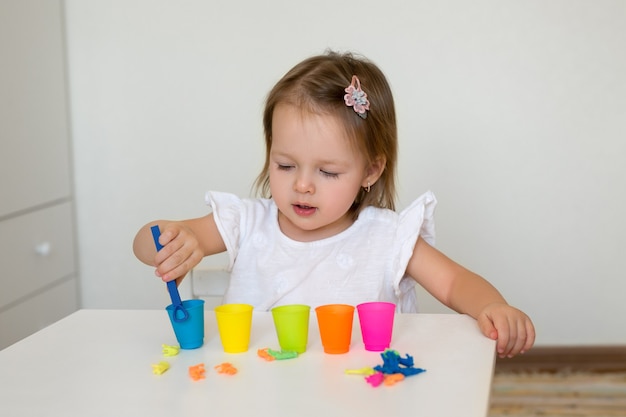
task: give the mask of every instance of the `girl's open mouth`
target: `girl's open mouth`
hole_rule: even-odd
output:
[[[295,213],[300,216],[309,216],[315,213],[317,209],[314,207],[298,204],[294,204],[293,207]]]

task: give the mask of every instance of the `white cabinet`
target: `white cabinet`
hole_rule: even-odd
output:
[[[74,222],[70,161],[70,149],[62,1],[18,0],[1,0],[0,6],[0,272],[0,350],[78,309],[78,304]]]

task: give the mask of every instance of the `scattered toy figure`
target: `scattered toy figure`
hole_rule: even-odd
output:
[[[201,379],[205,379],[205,368],[203,363],[202,363],[189,367],[189,376],[195,381],[197,381]]]
[[[349,369],[345,371],[346,374],[353,375],[363,375],[368,376],[376,373],[376,371],[371,367],[362,367],[364,368],[356,369]]]
[[[164,344],[162,346],[162,351],[163,355],[168,357],[175,356],[179,354],[180,348],[179,346],[175,346]]]
[[[378,365],[374,367],[374,370],[379,371],[385,374],[389,374],[400,373],[406,376],[415,375],[425,371],[423,368],[415,368],[414,365],[413,357],[407,354],[403,359],[396,350],[386,349],[381,355],[384,362],[383,365]]]
[[[273,350],[269,348],[265,348],[261,349],[258,349],[257,353],[259,357],[263,358],[267,361],[282,360],[297,358],[298,357],[298,353],[294,351],[282,351],[284,350],[279,351]]]
[[[391,386],[405,379],[405,377],[416,375],[425,371],[425,369],[414,367],[414,361],[412,356],[406,354],[404,358],[400,356],[398,352],[394,350],[388,349],[381,353],[383,361],[383,365],[378,365],[373,368],[363,367],[365,368],[346,370],[345,374],[358,375],[365,375],[365,380],[375,388],[384,383],[387,386]]]
[[[257,351],[257,355],[263,359],[267,361],[273,361],[276,359],[268,353],[269,348],[264,348],[262,349],[258,349]]]
[[[367,382],[374,387],[378,387],[384,380],[384,374],[381,372],[376,372],[373,374],[369,375],[365,377],[366,382]]]
[[[170,367],[169,363],[164,361],[160,361],[159,363],[155,364],[152,365],[154,375],[160,375],[167,371]]]
[[[221,364],[214,367],[214,369],[216,369],[218,373],[223,374],[231,375],[235,375],[238,371],[231,363],[226,362]]]

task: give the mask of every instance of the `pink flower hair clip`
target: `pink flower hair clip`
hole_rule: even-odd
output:
[[[345,93],[344,98],[345,102],[348,107],[353,107],[354,111],[363,119],[367,119],[367,112],[369,109],[370,102],[367,99],[367,95],[361,88],[360,81],[356,75],[353,74],[351,84],[345,89],[346,95]]]

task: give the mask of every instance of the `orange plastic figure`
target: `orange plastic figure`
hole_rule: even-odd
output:
[[[201,379],[205,379],[205,368],[203,363],[202,363],[189,367],[189,376],[195,381],[197,381]]]
[[[389,386],[391,386],[403,380],[406,377],[401,373],[394,373],[396,374],[391,374],[385,375],[384,381],[384,385]]]
[[[269,348],[264,348],[262,349],[258,349],[257,353],[259,357],[260,357],[267,361],[274,361],[275,359],[273,356],[268,353]]]
[[[237,369],[230,363],[226,362],[221,364],[214,367],[214,369],[216,369],[218,373],[232,375],[236,374],[238,372]]]

